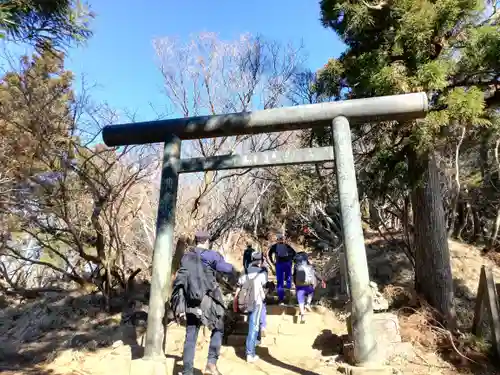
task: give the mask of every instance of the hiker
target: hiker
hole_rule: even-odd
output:
[[[312,311],[311,304],[315,289],[319,280],[322,288],[326,287],[325,281],[321,278],[309,261],[307,252],[298,252],[294,259],[295,266],[294,264],[293,280],[296,287],[296,293],[300,314],[300,323],[305,323],[305,311]]]
[[[221,375],[216,366],[223,338],[225,305],[222,293],[216,279],[215,273],[219,272],[229,275],[236,276],[233,266],[225,261],[223,257],[218,252],[209,249],[209,234],[204,231],[200,231],[195,234],[196,247],[185,254],[182,259],[180,268],[174,282],[171,300],[174,313],[178,321],[185,320],[186,324],[186,334],[183,355],[183,375],[194,375],[194,359],[196,348],[196,343],[200,327],[205,326],[212,330],[206,368],[204,374]]]
[[[243,259],[243,263],[245,274],[248,274],[248,268],[252,263],[252,255],[256,252],[253,248],[251,242],[247,242],[247,247],[244,252]],[[265,337],[266,333],[267,321],[267,309],[265,303],[264,304],[262,310],[261,318],[260,322],[261,336]],[[263,253],[257,252],[262,255],[262,260],[260,266],[265,269],[266,279],[268,279],[268,264]],[[268,285],[268,287],[272,287],[275,285]]]
[[[279,234],[277,236],[277,242],[270,249],[268,255],[269,260],[274,264],[276,269],[277,289],[278,299],[280,304],[283,304],[285,293],[284,288],[291,289],[292,277],[292,262],[296,253],[294,249],[289,245],[285,243],[283,235]]]
[[[266,287],[268,283],[268,277],[266,268],[262,267],[263,255],[259,252],[254,252],[251,258],[251,262],[248,267],[248,272],[240,277],[238,281],[238,285],[233,304],[233,311],[248,314],[248,321],[249,327],[246,342],[246,358],[247,362],[252,363],[260,359],[256,354],[256,346],[260,343],[261,335],[261,327],[262,317],[266,315],[265,308],[265,303]]]
[[[247,242],[247,246],[244,252],[243,257],[243,266],[245,273],[247,273],[247,269],[250,264],[252,261],[252,255],[255,250],[253,249],[252,244],[251,242]]]

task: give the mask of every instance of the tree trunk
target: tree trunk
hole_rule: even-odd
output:
[[[478,211],[474,206],[470,209],[472,210],[474,227],[473,236],[473,241],[477,243],[483,243],[484,241],[484,237],[483,226],[482,224],[480,215]]]
[[[370,221],[373,227],[376,228],[380,228],[381,224],[383,220],[378,209],[375,204],[372,200],[369,200],[369,205]]]
[[[435,158],[432,154],[417,155],[414,151],[410,151],[409,158],[409,173],[412,185],[412,200],[414,224],[415,283],[416,292],[420,294],[440,313],[445,324],[451,328],[455,327],[454,290],[449,249],[448,245],[444,211],[440,186],[438,169]]]
[[[462,241],[462,233],[466,227],[468,223],[469,218],[470,204],[466,202],[464,203],[460,203],[459,201],[460,206],[459,215],[459,220],[460,226],[458,227],[456,231],[455,236],[458,240]]]
[[[493,226],[492,230],[492,234],[490,238],[489,244],[490,248],[493,248],[494,247],[497,240],[500,228],[500,206],[497,210],[496,219]]]
[[[460,180],[460,174],[459,176],[460,170],[459,163],[460,149],[462,145],[465,135],[466,129],[464,125],[461,130],[461,133],[455,149],[455,158],[454,162],[455,172],[455,189],[452,200],[452,205],[448,233],[448,237],[451,237],[454,231],[457,213],[457,208],[460,197],[460,191],[461,187]]]
[[[403,230],[404,237],[413,260],[414,260],[414,245],[413,226],[410,222],[410,215],[412,215],[412,211],[411,206],[410,197],[405,195],[404,199],[403,212],[403,218],[402,222]]]
[[[491,136],[491,132],[487,131],[488,132],[482,132],[479,155],[480,163],[480,168],[483,184],[489,180],[490,172],[488,156],[489,146]]]
[[[500,207],[498,207],[497,212],[496,219],[494,224],[493,229],[491,232],[492,234],[489,243],[489,245],[492,249],[495,245],[496,241],[497,240],[500,227]],[[495,156],[495,160],[497,165],[497,175],[500,176],[500,155],[499,151],[500,143],[500,138],[496,140],[494,152]]]

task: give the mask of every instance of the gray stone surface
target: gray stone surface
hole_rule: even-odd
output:
[[[374,335],[377,343],[378,359],[380,363],[382,363],[396,356],[403,356],[409,358],[414,355],[413,348],[410,343],[402,343],[401,339],[399,323],[397,315],[390,313],[375,313],[372,324],[373,324]],[[352,338],[351,331],[352,333],[351,320],[348,316],[347,321],[350,342],[345,343],[344,348],[344,354],[348,362],[349,363],[353,364],[352,352],[353,354]]]
[[[382,344],[385,344],[401,342],[401,338],[398,318],[397,315],[390,313],[375,313],[373,320],[374,333],[376,340]]]

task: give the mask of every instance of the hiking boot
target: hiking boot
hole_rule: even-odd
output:
[[[254,363],[259,360],[259,357],[256,355],[247,355],[246,359],[247,363]]]
[[[202,373],[205,375],[222,375],[217,368],[218,367],[214,364],[207,364],[204,372]]]
[[[300,317],[300,324],[305,324],[306,320],[305,321],[305,317],[306,316],[302,315]]]

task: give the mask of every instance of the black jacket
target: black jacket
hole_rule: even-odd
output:
[[[177,319],[183,314],[193,314],[199,318],[202,324],[210,329],[222,329],[225,310],[223,296],[219,286],[216,280],[215,271],[210,267],[204,264],[198,252],[188,252],[184,256],[181,262],[181,266],[177,274],[174,282],[171,300],[171,304],[174,314]]]
[[[250,247],[247,247],[243,255],[243,267],[246,274],[246,270],[251,262],[252,262],[252,255],[254,251],[254,249]]]
[[[278,244],[273,244],[275,245],[272,245],[268,253],[268,257],[271,261],[272,263],[281,262],[291,262],[294,258],[296,254],[296,251],[289,245],[287,244],[283,244],[287,247],[288,253],[286,257],[278,257],[276,253]],[[274,259],[275,254],[276,255],[276,259]]]

